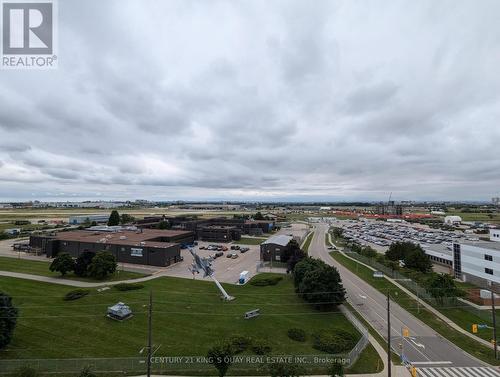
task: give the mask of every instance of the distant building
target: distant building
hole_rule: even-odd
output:
[[[263,261],[275,261],[279,262],[282,261],[282,257],[284,254],[284,252],[290,242],[293,238],[292,236],[284,235],[276,235],[271,237],[265,241],[260,245],[260,259]]]
[[[90,223],[94,222],[99,223],[107,223],[109,219],[110,214],[101,215],[103,214],[96,214],[92,215],[85,215],[73,216],[69,217],[69,224],[74,225],[80,225],[86,223]]]
[[[460,225],[462,221],[462,218],[459,216],[452,215],[450,216],[446,216],[444,219],[444,223],[447,225],[453,226],[454,225]]]

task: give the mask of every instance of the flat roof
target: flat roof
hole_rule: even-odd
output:
[[[460,244],[476,247],[481,248],[499,250],[500,252],[500,242],[488,241],[461,241]]]
[[[288,244],[293,238],[292,236],[284,235],[276,235],[269,238],[261,244],[275,244],[283,246],[287,246]]]
[[[162,242],[154,239],[162,237],[173,237],[183,235],[190,235],[194,233],[190,231],[172,230],[143,229],[142,231],[124,230],[116,232],[90,231],[83,230],[77,231],[60,232],[53,238],[63,241],[71,241],[93,243],[125,245],[152,247],[159,247],[164,248],[176,245],[174,242]]]

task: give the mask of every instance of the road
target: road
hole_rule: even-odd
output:
[[[391,339],[393,348],[398,354],[402,353],[412,364],[418,367],[474,367],[485,366],[482,362],[472,357],[450,342],[439,335],[435,331],[395,303],[391,300]],[[327,263],[334,266],[339,270],[349,301],[382,336],[387,340],[387,297],[381,293],[349,270],[337,262],[330,256],[325,244],[325,234],[328,229],[328,224],[315,224],[315,233],[309,251],[310,256],[321,259]],[[403,328],[408,328],[410,332],[410,338],[402,338],[401,333]]]

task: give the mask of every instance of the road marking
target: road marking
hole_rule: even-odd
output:
[[[417,376],[428,377],[500,377],[500,373],[495,370],[491,368],[485,367],[437,367],[435,368],[417,368]]]
[[[412,362],[412,364],[416,366],[419,365],[443,365],[452,364],[452,362],[450,361],[423,361],[421,362]]]

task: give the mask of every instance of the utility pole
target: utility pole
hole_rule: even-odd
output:
[[[152,290],[150,290],[149,304],[148,311],[148,346],[147,373],[147,377],[151,377],[151,368],[152,346]]]
[[[389,288],[387,291],[387,323],[388,329],[387,350],[387,355],[388,373],[388,377],[391,377],[391,334],[390,313],[390,297]]]
[[[494,354],[496,360],[497,358],[497,343],[496,324],[496,320],[495,301],[495,295],[493,291],[491,290],[491,294],[492,312],[493,332],[494,350]]]

